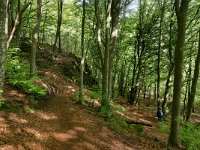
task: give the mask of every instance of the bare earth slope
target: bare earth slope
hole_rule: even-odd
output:
[[[132,150],[136,149],[140,150],[151,149],[161,149],[165,148],[166,135],[158,134],[153,130],[158,127],[155,117],[141,112],[137,112],[134,107],[128,105],[127,109],[130,109],[131,115],[140,119],[145,119],[152,122],[153,127],[144,127],[144,132],[140,135],[136,135],[133,133],[118,134],[111,130],[104,119],[96,114],[92,113],[85,109],[85,106],[74,104],[75,94],[78,89],[77,85],[73,83],[70,79],[66,78],[54,69],[49,68],[44,70],[44,68],[40,71],[44,73],[46,83],[55,94],[55,95],[47,100],[39,100],[39,107],[30,113],[22,111],[10,112],[4,112],[0,111],[0,150],[46,150],[44,149],[53,150]],[[15,88],[8,86],[4,86],[4,97],[14,103],[14,99],[19,105],[19,107],[28,107],[28,96]]]

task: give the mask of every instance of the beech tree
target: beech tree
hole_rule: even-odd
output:
[[[85,31],[85,12],[86,14],[85,9],[85,0],[83,0],[83,4],[82,8],[83,6],[82,15],[82,27],[81,42],[81,56],[80,71],[80,80],[79,95],[79,102],[81,103],[83,99],[83,80],[84,66],[85,56],[84,43],[84,39],[85,35],[84,37]]]
[[[41,19],[42,7],[42,0],[37,0],[37,21],[33,30],[32,35],[32,44],[31,55],[30,70],[30,77],[33,77],[36,73],[36,54],[38,43],[37,45],[38,41],[38,34],[40,26]]]
[[[61,32],[62,18],[63,0],[58,0],[57,4],[58,2],[58,13],[57,28],[56,32],[55,41],[53,47],[53,55],[55,55],[54,52],[55,54],[57,41],[58,39],[58,51],[61,52]]]
[[[2,99],[2,95],[3,91],[2,87],[4,82],[5,70],[6,56],[7,48],[6,44],[7,40],[8,24],[7,8],[8,4],[8,0],[0,0],[1,5],[0,8],[0,99]]]
[[[192,110],[194,106],[194,103],[196,91],[197,84],[199,76],[199,72],[200,58],[200,28],[199,31],[199,41],[198,52],[195,62],[194,77],[193,77],[191,89],[190,94],[188,98],[188,102],[187,111],[186,121],[189,121],[191,117]]]
[[[176,42],[176,46],[174,60],[175,65],[174,78],[174,87],[173,96],[172,109],[171,124],[169,137],[168,142],[168,147],[177,147],[178,145],[178,133],[180,117],[180,107],[181,97],[182,81],[183,63],[184,53],[184,49],[185,37],[186,27],[187,13],[190,0],[175,0],[175,8],[177,19],[178,29],[178,33]]]

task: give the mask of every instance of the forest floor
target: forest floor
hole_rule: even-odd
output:
[[[19,107],[24,107],[24,109],[16,109],[16,111],[0,111],[0,150],[43,150],[47,149],[54,150],[108,150],[106,149],[115,150],[147,150],[166,149],[167,134],[162,133],[158,131],[159,124],[155,116],[156,110],[152,107],[154,115],[153,115],[142,110],[130,105],[124,104],[122,105],[127,109],[129,114],[137,120],[145,120],[152,123],[152,127],[142,126],[143,130],[139,135],[134,132],[125,131],[118,133],[112,130],[108,125],[108,121],[96,113],[90,111],[83,105],[77,105],[74,100],[76,99],[76,93],[78,89],[78,86],[51,67],[41,70],[44,74],[46,83],[56,89],[55,95],[46,99],[40,99],[36,108],[32,108],[29,103],[27,94],[12,86],[6,84],[4,88],[4,96],[10,104]],[[150,109],[148,110],[152,113]]]
[[[155,117],[152,116],[139,111],[133,107],[127,106],[138,118],[138,120],[142,118],[150,121],[153,123],[153,127],[145,127],[144,131],[139,137],[133,133],[116,133],[109,128],[106,122],[102,117],[89,112],[83,105],[77,105],[74,101],[76,92],[78,88],[76,85],[68,81],[58,73],[48,68],[45,72],[48,81],[54,84],[56,83],[57,93],[53,97],[48,100],[41,100],[38,107],[29,113],[25,112],[0,112],[0,149],[11,150],[21,150],[25,149],[38,150],[48,149],[57,150],[104,150],[109,149],[113,150],[154,149],[161,149],[165,147],[163,142],[165,138],[156,132],[155,128],[158,126]],[[19,101],[26,101],[27,97],[25,94],[9,86],[5,86],[5,97],[14,98],[20,104],[25,103]],[[29,108],[28,104],[22,104]]]

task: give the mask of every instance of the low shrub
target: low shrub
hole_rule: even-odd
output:
[[[120,117],[116,118],[118,117],[115,117],[108,122],[108,126],[114,131],[118,133],[120,133],[124,132],[127,128],[128,126],[124,119]]]
[[[7,68],[6,77],[9,83],[18,87],[23,91],[32,95],[36,96],[45,96],[47,92],[47,89],[37,82],[41,80],[42,79],[38,77],[30,78],[30,63],[27,61],[20,58],[19,55],[20,50],[17,48],[13,48],[8,50],[7,62],[6,66]]]
[[[183,145],[184,145],[186,149],[191,150],[199,150],[200,146],[200,126],[198,126],[188,122],[182,122],[181,124],[181,128],[180,132],[181,136],[181,141]]]

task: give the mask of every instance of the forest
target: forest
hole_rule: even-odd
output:
[[[0,150],[44,150],[48,149],[63,150],[131,150],[135,149],[142,150],[166,149],[173,150],[179,149],[196,150],[200,149],[200,88],[199,77],[200,55],[200,0],[195,0],[0,0]]]

